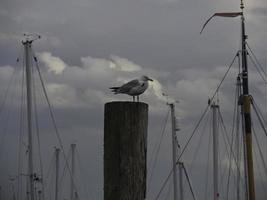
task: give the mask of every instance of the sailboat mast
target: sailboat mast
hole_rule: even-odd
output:
[[[218,136],[218,114],[219,106],[214,103],[211,106],[212,111],[213,115],[212,114],[213,118],[213,184],[214,200],[218,200],[219,198],[219,189],[218,185],[219,181],[218,176],[218,147],[219,143]]]
[[[237,113],[238,113],[237,118],[236,135],[236,145],[235,143],[236,148],[236,152],[237,168],[238,169],[237,172],[236,182],[237,186],[236,191],[237,196],[236,199],[239,200],[240,200],[240,179],[241,176],[240,171],[240,164],[241,166],[240,159],[240,126],[240,114],[239,116],[240,110],[239,104],[238,102]],[[238,97],[240,96],[241,92],[241,83],[240,74],[237,78],[237,85]],[[246,182],[245,180],[245,185],[247,185]],[[239,53],[238,55],[240,55]],[[246,169],[245,167],[244,169]],[[247,196],[246,194],[245,196]]]
[[[29,187],[29,194],[30,200],[34,200],[34,187],[33,168],[33,153],[32,134],[32,128],[33,130],[32,123],[32,77],[31,58],[30,53],[31,45],[33,41],[26,38],[26,41],[23,42],[24,47],[25,51],[25,56],[26,74],[26,78],[27,98],[27,115],[28,135],[28,167]]]
[[[71,169],[70,182],[71,180],[70,184],[71,182],[70,187],[70,193],[71,191],[70,195],[70,197],[71,195],[70,200],[74,200],[75,193],[74,188],[74,181],[75,165],[75,150],[76,144],[71,144]]]
[[[55,190],[55,200],[58,200],[58,196],[59,180],[59,157],[60,149],[58,148],[55,149],[56,163],[56,175]]]
[[[171,114],[172,132],[172,148],[173,170],[173,190],[174,188],[173,195],[173,199],[175,200],[180,199],[178,200],[182,200],[184,199],[183,182],[183,163],[179,161],[178,163],[179,175],[179,199],[178,197],[177,184],[178,186],[177,177],[177,170],[176,166],[177,158],[177,153],[179,157],[179,153],[180,154],[178,141],[177,140],[176,133],[179,129],[177,126],[176,122],[175,109],[175,105],[172,103],[169,104],[171,110]]]
[[[175,123],[176,125],[175,115],[175,111],[174,104],[169,104],[170,108],[171,108],[171,112],[172,128],[172,151],[173,167],[173,198],[174,200],[178,200],[177,189],[177,170],[176,166],[177,152],[177,146],[175,141],[176,137],[176,130]]]
[[[247,57],[246,42],[247,36],[245,33],[245,21],[244,17],[243,12],[244,7],[243,0],[241,0],[241,5],[240,7],[242,11],[241,21],[242,47],[242,74],[243,104],[243,114],[245,125],[245,135],[246,157],[247,155],[246,162],[247,168],[248,182],[248,186],[249,200],[255,200],[255,192],[254,179],[253,164],[252,145],[251,120],[250,103],[250,99],[248,83],[248,76]]]

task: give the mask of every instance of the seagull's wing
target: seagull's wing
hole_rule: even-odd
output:
[[[131,89],[140,85],[140,81],[139,83],[138,79],[134,79],[136,80],[133,80],[123,85],[119,88],[119,92],[122,93],[126,93],[131,90]]]

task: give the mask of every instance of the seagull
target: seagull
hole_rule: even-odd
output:
[[[114,94],[118,94],[122,93],[123,94],[127,94],[133,97],[133,102],[135,102],[135,97],[137,97],[137,102],[139,102],[139,95],[145,92],[145,91],[148,87],[148,81],[153,81],[153,80],[146,76],[143,76],[138,79],[135,79],[130,81],[119,87],[112,87],[108,89],[111,89]]]

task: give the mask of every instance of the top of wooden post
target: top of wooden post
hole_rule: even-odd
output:
[[[117,105],[115,104],[120,105],[118,104],[123,105],[130,105],[128,106],[133,105],[138,105],[147,106],[149,105],[143,102],[139,102],[127,101],[113,101],[105,103],[105,106],[112,105]]]

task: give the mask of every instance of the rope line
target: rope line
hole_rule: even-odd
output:
[[[259,182],[260,182],[262,188],[262,192],[263,192],[265,198],[263,199],[267,199],[266,186],[266,184],[264,183],[262,178],[260,178]],[[258,169],[256,170],[259,174],[259,178],[260,177],[263,177],[260,169],[260,165],[258,160],[256,156],[255,157],[255,162]]]
[[[42,193],[42,198],[45,199],[45,188],[43,182],[43,166],[41,150],[40,134],[39,121],[37,109],[36,92],[35,78],[33,77],[32,81],[33,85],[33,95],[34,111],[35,122],[36,130],[37,140],[38,148],[39,160],[41,177]]]
[[[234,111],[233,116],[232,127],[231,136],[232,134],[231,147],[229,148],[233,149],[234,139],[234,135],[235,127],[236,127],[239,126],[238,121],[238,115],[239,117],[238,110],[238,106],[239,90],[239,86],[237,81],[235,92],[234,105]],[[228,200],[229,196],[230,184],[231,172],[230,168],[232,167],[232,158],[231,160],[232,152],[230,155],[230,166],[228,171],[227,182],[227,190],[226,194],[227,196],[227,200]],[[237,164],[239,168],[238,160],[237,163]],[[236,123],[236,126],[235,125]]]
[[[267,136],[267,132],[265,127],[261,116],[260,115],[262,114],[259,114],[258,110],[254,104],[255,104],[255,102],[252,97],[251,102],[252,108],[253,108],[255,112],[261,126],[266,136]]]
[[[210,105],[207,105],[204,111],[196,125],[193,131],[185,145],[181,152],[181,153],[178,158],[176,162],[176,166],[180,160],[180,159],[184,153],[190,142],[193,137],[207,112]],[[217,87],[215,91],[210,100],[212,102],[214,98],[219,90],[222,84],[229,72],[231,68],[234,63],[236,58],[237,58],[239,53],[237,53],[234,57],[229,66],[221,81]],[[162,187],[161,187],[159,192],[156,196],[155,200],[157,200],[159,197],[170,177],[172,173],[173,169],[174,168],[172,168],[169,173],[167,177],[164,181]]]
[[[71,180],[74,183],[74,178],[73,178],[69,164],[67,160],[67,156],[66,156],[62,140],[58,129],[54,114],[52,108],[52,106],[48,97],[48,96],[44,82],[44,80],[43,80],[39,66],[38,61],[36,56],[34,56],[34,61],[35,59],[36,66],[41,83],[45,97],[46,100],[48,105],[50,117],[51,117],[54,128],[59,144],[62,151],[63,156],[66,161],[67,168],[70,174]],[[74,187],[76,192],[78,191],[76,185],[74,184]]]
[[[261,77],[265,84],[267,84],[267,81],[265,77],[260,70],[257,65],[254,61],[250,54],[248,54],[250,59],[251,59],[251,61],[253,65],[254,66]]]
[[[226,149],[227,154],[230,159],[230,155],[232,154],[233,156],[234,162],[235,160],[235,164],[237,168],[237,170],[241,171],[240,170],[238,167],[237,161],[233,151],[233,148],[232,148],[230,140],[227,134],[227,132],[225,124],[220,111],[219,109],[219,118],[221,121],[222,127],[225,133],[226,139],[226,141],[224,138],[225,146],[227,147],[227,145],[230,147],[230,152],[228,152],[227,148]],[[226,142],[227,140],[227,143]]]
[[[59,179],[59,185],[63,185],[63,179],[66,173],[67,163],[66,165],[66,160],[63,161],[65,161],[64,164],[65,162],[63,169],[61,177]],[[69,160],[71,155],[71,150],[70,148],[67,154],[67,160]],[[59,195],[61,195],[61,192],[63,187],[60,187],[58,193],[59,191]]]
[[[185,151],[188,145],[196,131],[205,115],[210,105],[208,105],[205,110],[203,114],[197,124],[185,146],[178,159],[178,162]],[[238,53],[237,53],[229,66],[220,83],[216,89],[212,97],[211,99],[210,97],[210,101],[212,102],[219,90],[222,84],[229,72],[231,68],[234,63],[234,62],[238,55]]]
[[[154,152],[156,152],[156,155],[153,163],[152,166],[151,172],[148,183],[148,191],[146,192],[149,192],[151,188],[150,189],[152,179],[153,177],[155,168],[157,163],[158,157],[162,142],[164,133],[165,133],[166,128],[169,116],[170,110],[168,109],[164,122],[164,125],[162,130],[160,140],[157,148],[156,150],[156,145],[153,151]],[[152,154],[153,156],[153,153]]]
[[[262,150],[261,150],[258,138],[254,128],[254,126],[251,128],[253,128],[253,132],[255,139],[258,149],[262,163],[264,168],[266,178],[267,180],[267,167],[263,154]]]
[[[210,154],[211,150],[210,152],[211,144],[211,133],[212,135],[211,126],[211,122],[210,124],[209,136],[208,143],[208,151],[207,162],[206,175],[207,179],[205,184],[205,188],[204,199],[208,199],[208,192],[209,178],[208,173],[209,175],[210,163]]]
[[[253,57],[260,68],[265,76],[266,78],[267,76],[267,74],[259,61],[254,53],[246,41],[246,45],[248,48]]]
[[[185,173],[185,176],[189,185],[190,191],[194,200],[196,200],[196,199],[193,188],[191,182],[189,178],[189,176],[185,167],[184,163],[180,163],[182,164],[182,167]]]
[[[23,127],[24,118],[23,115],[23,105],[25,104],[24,99],[25,95],[24,90],[25,78],[24,80],[25,67],[24,62],[23,60],[22,67],[22,73],[21,90],[21,98],[19,118],[19,144],[18,161],[18,167],[17,171],[18,175],[17,190],[17,196],[18,200],[20,200],[22,195],[22,179],[20,174],[22,173],[22,165],[23,167],[22,158],[22,154],[23,134],[24,136]],[[24,57],[23,58],[24,60]]]
[[[193,161],[195,161],[197,156],[199,152],[200,147],[202,143],[203,136],[207,126],[208,122],[210,122],[210,115],[208,115],[201,132],[200,135],[199,139],[197,143],[197,147],[195,149],[195,153],[194,151],[193,157],[191,162],[191,166],[189,166],[189,172],[190,174],[193,169]]]

